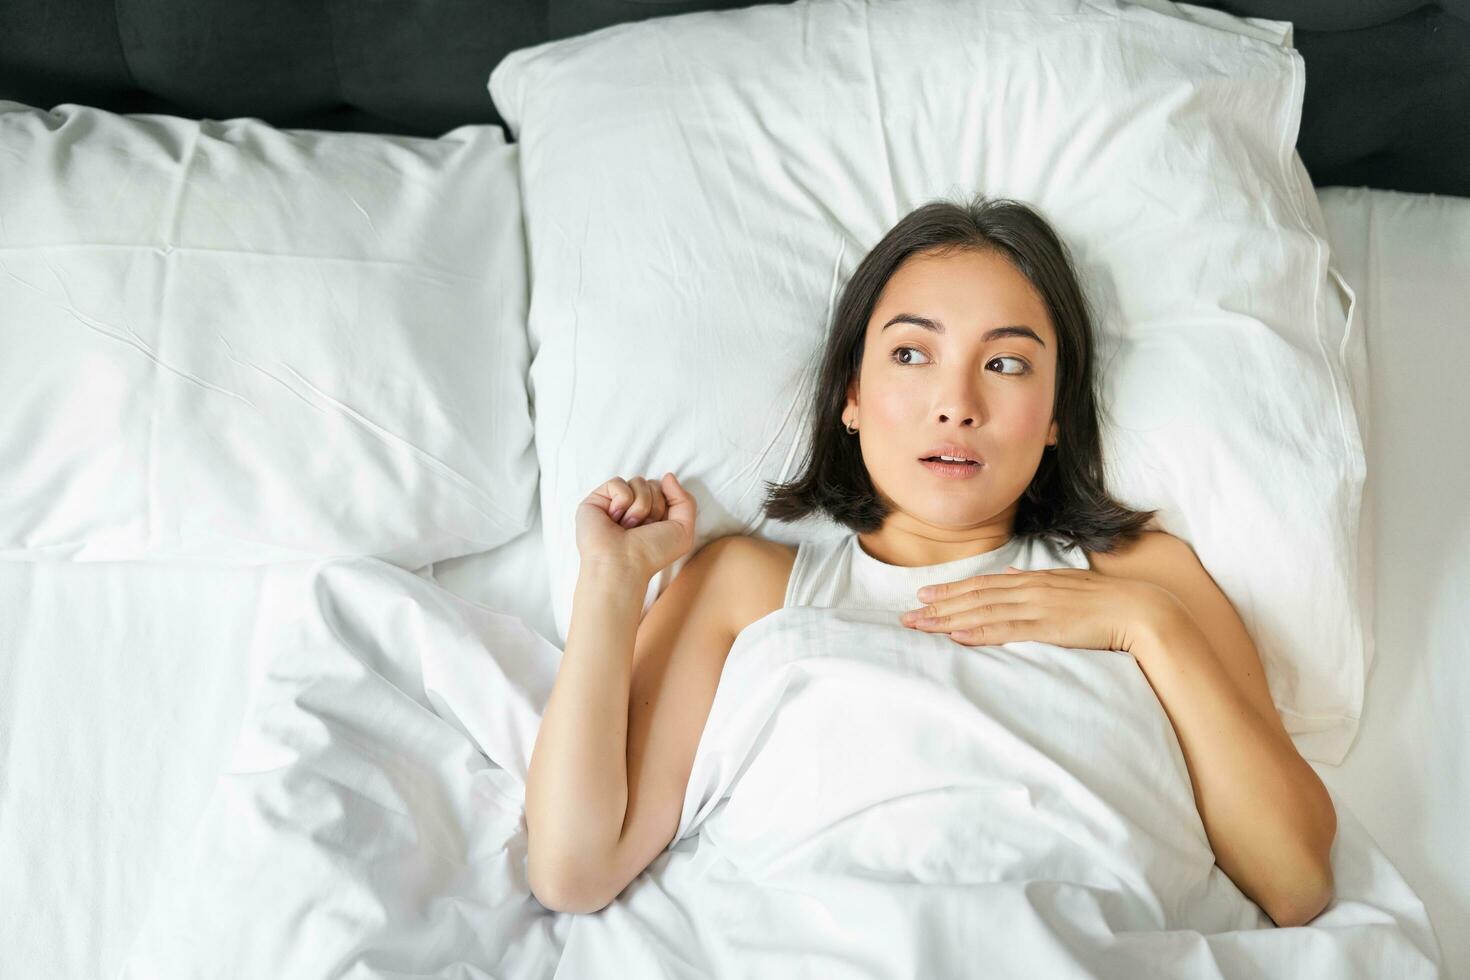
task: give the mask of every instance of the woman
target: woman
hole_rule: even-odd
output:
[[[1324,909],[1332,896],[1330,853],[1337,820],[1327,789],[1292,744],[1271,699],[1258,654],[1237,614],[1184,541],[1144,527],[1153,515],[1119,505],[1104,489],[1091,319],[1067,250],[1043,218],[1022,202],[978,198],[965,205],[936,200],[906,215],[864,258],[845,287],[820,367],[809,454],[797,479],[768,489],[765,513],[782,521],[822,512],[852,531],[841,540],[787,545],[739,535],[715,539],[698,551],[639,622],[649,580],[692,547],[697,505],[675,476],[610,480],[583,499],[576,518],[580,565],[566,650],[533,751],[526,794],[531,890],[549,908],[587,913],[604,907],[669,844],[677,828],[694,758],[726,657],[741,630],[785,605],[901,604],[903,624],[977,646],[1033,639],[1065,647],[1128,651],[1137,659],[1177,732],[1217,864],[1279,925],[1307,923]]]

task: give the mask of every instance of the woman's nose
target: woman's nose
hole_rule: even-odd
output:
[[[955,422],[963,425],[976,426],[986,418],[984,395],[973,373],[966,372],[961,375],[952,374],[940,382],[937,419],[946,425]]]
[[[938,418],[941,423],[946,424],[955,423],[972,426],[978,425],[984,416],[983,406],[977,396],[957,396],[943,403],[946,407],[938,411]]]

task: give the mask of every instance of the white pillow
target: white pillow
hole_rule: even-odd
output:
[[[811,376],[842,285],[863,256],[902,215],[933,198],[1013,197],[1032,203],[1069,243],[1099,323],[1104,450],[1110,490],[1129,507],[1159,510],[1157,525],[1190,543],[1241,614],[1263,656],[1272,694],[1302,753],[1336,764],[1350,745],[1361,708],[1366,654],[1355,590],[1359,501],[1366,465],[1345,378],[1349,309],[1329,274],[1325,227],[1295,147],[1305,71],[1280,22],[1229,23],[1154,0],[1142,7],[1101,0],[803,0],[625,24],[512,52],[490,74],[489,91],[519,142],[533,283],[529,325],[544,531],[557,626],[564,643],[578,567],[574,505],[607,477],[677,472],[699,499],[698,543],[739,532],[792,543],[823,528],[764,521],[764,482],[791,479],[806,447]],[[683,566],[678,562],[651,584],[649,602]]]
[[[463,126],[438,139],[275,129],[255,118],[199,121],[160,115],[125,116],[67,103],[49,111],[0,100],[0,390],[5,391],[7,423],[0,433],[0,556],[98,560],[201,557],[256,562],[305,556],[372,555],[409,568],[496,546],[530,527],[537,481],[525,376],[531,354],[524,328],[528,287],[516,149],[496,126]]]

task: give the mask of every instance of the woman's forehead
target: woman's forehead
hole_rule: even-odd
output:
[[[908,257],[889,278],[875,306],[869,325],[876,331],[898,331],[906,322],[920,328],[933,323],[940,328],[931,332],[967,338],[999,326],[1022,325],[1032,328],[1050,348],[1054,334],[1044,302],[1031,282],[1006,258],[992,251],[963,250],[940,254],[918,253]]]

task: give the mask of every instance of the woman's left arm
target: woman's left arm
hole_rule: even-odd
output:
[[[1172,723],[1190,772],[1197,805],[1219,867],[1280,926],[1303,925],[1317,916],[1332,899],[1333,887],[1330,853],[1336,830],[1336,814],[1329,794],[1314,770],[1299,754],[1278,719],[1273,726],[1247,698],[1227,672],[1221,658],[1183,600],[1160,603],[1153,616],[1143,622],[1131,650]]]
[[[1334,886],[1330,857],[1337,821],[1332,799],[1317,774],[1296,749],[1273,702],[1257,650],[1238,614],[1187,543],[1162,531],[1150,531],[1118,555],[1094,555],[1091,569],[1014,570],[921,588],[918,598],[931,604],[903,615],[904,623],[925,631],[945,632],[968,646],[1034,639],[1066,647],[1124,650],[1136,659],[1172,723],[1188,767],[1197,807],[1220,868],[1280,926],[1304,924],[1319,915],[1331,900]]]

